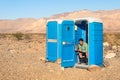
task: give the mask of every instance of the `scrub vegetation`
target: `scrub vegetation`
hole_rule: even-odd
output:
[[[107,42],[112,45],[120,45],[120,33],[105,33],[104,36],[104,42]]]

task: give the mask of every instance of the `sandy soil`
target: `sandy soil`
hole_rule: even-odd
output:
[[[41,57],[45,57],[45,38],[41,38],[29,40],[22,40],[18,41],[13,39],[2,39],[4,38],[0,39],[0,80],[120,80],[120,59],[118,56],[116,59],[116,57],[109,59],[104,60],[106,61],[107,66],[102,68],[102,69],[98,71],[94,71],[90,72],[90,71],[84,69],[72,68],[67,68],[63,70],[61,68],[59,64],[57,63],[49,63],[51,62],[43,63],[40,59]]]

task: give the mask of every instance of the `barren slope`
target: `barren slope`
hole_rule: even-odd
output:
[[[0,20],[0,33],[13,33],[18,32],[33,33],[45,33],[46,29],[46,23],[48,19],[74,19],[84,17],[93,17],[100,18],[102,19],[104,24],[104,28],[105,32],[120,32],[120,9],[116,9],[118,10],[114,10],[104,11],[105,10],[97,11],[83,10],[71,12],[64,13],[51,16],[52,17],[45,18],[35,19],[31,18],[27,18],[12,20]]]

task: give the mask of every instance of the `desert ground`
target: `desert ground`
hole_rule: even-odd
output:
[[[6,34],[0,34],[0,80],[120,80],[120,49],[119,44],[120,38],[120,34],[116,36],[119,38],[118,40],[117,38],[118,43],[114,43],[115,39],[116,39],[114,35],[110,34],[109,35],[105,35],[105,42],[107,43],[105,46],[105,56],[111,53],[115,55],[110,58],[104,58],[105,62],[105,66],[98,70],[94,70],[90,71],[86,69],[72,68],[66,68],[63,70],[60,65],[60,64],[56,62],[57,63],[46,62],[46,63],[40,58],[45,58],[46,52],[46,39],[45,34],[29,34],[25,35],[19,34],[20,35]],[[112,40],[112,41],[110,40],[111,38]],[[116,47],[117,45],[117,49]],[[110,37],[111,36],[113,37]],[[111,42],[113,43],[110,43]]]

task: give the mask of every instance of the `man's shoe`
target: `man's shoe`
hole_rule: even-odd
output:
[[[77,63],[80,64],[82,64],[82,62]]]
[[[88,65],[88,62],[86,62],[86,65]]]

